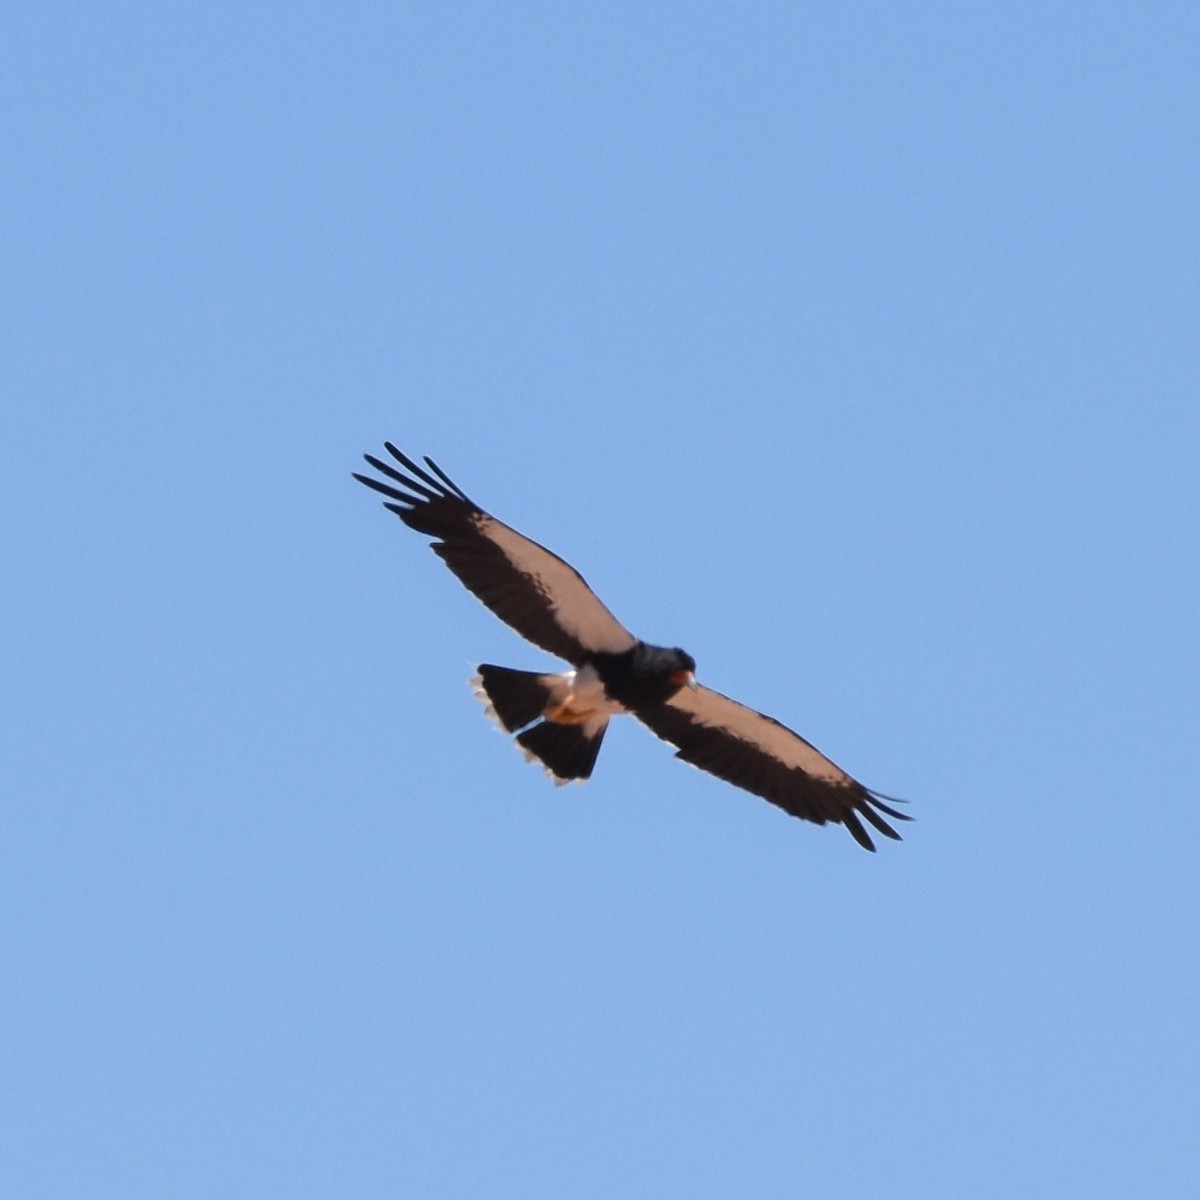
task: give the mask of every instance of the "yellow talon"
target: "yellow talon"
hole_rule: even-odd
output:
[[[570,707],[574,697],[573,693],[561,703],[545,710],[543,715],[546,719],[556,723],[571,725],[582,725],[595,714],[595,709],[577,710]]]

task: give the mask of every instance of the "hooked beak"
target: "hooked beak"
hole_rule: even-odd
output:
[[[672,681],[681,686],[686,686],[694,690],[698,685],[693,671],[687,670],[680,670],[673,673],[670,677]]]

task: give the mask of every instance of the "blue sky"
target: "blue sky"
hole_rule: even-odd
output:
[[[1200,20],[1193,5],[175,5],[11,5],[0,20],[4,144],[0,548],[9,566],[2,678],[0,1150],[14,1197],[230,1197],[1193,1197],[1200,1186],[1198,811],[1200,431]],[[488,614],[349,474],[384,438],[433,457],[491,511],[571,559],[631,629],[694,653],[702,680],[790,723],[871,786],[910,798],[917,822],[875,856],[686,767],[631,721],[612,731],[588,787],[555,790],[487,725],[465,683],[475,662],[548,663]]]

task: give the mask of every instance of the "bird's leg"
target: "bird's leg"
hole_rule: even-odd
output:
[[[547,708],[543,714],[546,719],[556,723],[571,725],[582,725],[593,715],[595,710],[589,709],[576,709],[572,707],[575,700],[575,693],[571,692],[558,704]]]

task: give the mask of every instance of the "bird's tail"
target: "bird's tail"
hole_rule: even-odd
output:
[[[478,674],[472,681],[475,694],[487,706],[488,712],[507,732],[515,732],[536,720],[553,703],[556,683],[561,680],[561,676],[535,673],[486,664],[478,666]]]
[[[555,783],[560,785],[572,780],[583,781],[590,778],[607,725],[607,719],[596,730],[584,725],[568,725],[549,720],[544,720],[517,735],[517,741],[523,749],[526,759],[539,761]]]
[[[567,676],[523,671],[483,663],[472,681],[475,694],[486,705],[488,713],[509,733],[517,733],[516,739],[527,759],[540,762],[556,784],[590,778],[608,722],[606,715],[588,713],[585,717],[569,712],[562,699],[569,688]],[[537,720],[552,711],[557,719]]]

